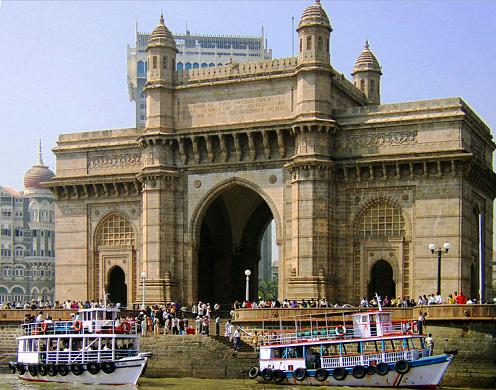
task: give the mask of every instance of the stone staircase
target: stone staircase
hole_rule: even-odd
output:
[[[141,338],[141,351],[153,352],[153,356],[149,361],[145,376],[150,377],[187,377],[221,379],[226,378],[245,378],[249,368],[258,364],[258,356],[250,345],[242,342],[240,350],[235,350],[231,343],[220,336],[190,335],[160,335]]]
[[[234,346],[233,342],[230,342],[228,338],[221,336],[210,335],[208,336],[219,342],[225,345],[234,351],[241,352],[253,352],[254,354],[254,347],[249,344],[241,339],[240,342],[240,347],[237,351],[234,347]]]

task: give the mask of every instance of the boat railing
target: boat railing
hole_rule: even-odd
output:
[[[265,328],[261,336],[261,344],[265,345],[286,344],[314,341],[316,341],[352,339],[358,337],[353,330],[353,325],[351,324],[324,326],[304,327],[306,328],[298,327],[296,331],[294,327],[287,329],[283,329],[279,328],[275,329]],[[383,332],[385,328],[382,323],[373,323],[369,324],[370,328],[370,337],[387,336],[404,335],[413,334],[416,330],[416,321],[410,320],[398,321],[393,322],[387,333]]]
[[[110,361],[138,355],[138,350],[134,349],[117,349],[113,350],[109,349],[103,349],[99,350],[82,350],[60,351],[39,351],[39,362],[58,364],[65,364],[80,363],[95,362]],[[32,352],[20,352],[20,354],[24,353],[28,354],[32,354]],[[23,361],[22,356],[19,356],[20,360]]]
[[[112,320],[103,320],[81,321],[77,320],[75,321],[69,321],[39,322],[22,324],[22,330],[24,335],[51,335],[74,334],[138,334],[138,329],[137,322],[123,321],[116,325],[116,322]]]
[[[408,349],[408,350],[389,352],[379,352],[364,354],[360,354],[345,356],[326,357],[326,356],[321,357],[321,367],[325,368],[348,367],[359,365],[365,366],[374,365],[381,362],[388,363],[396,362],[400,360],[405,360],[409,361],[416,360],[419,356],[418,350],[412,350]]]

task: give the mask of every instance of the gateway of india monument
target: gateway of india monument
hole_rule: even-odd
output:
[[[56,299],[98,300],[106,290],[111,300],[129,306],[142,302],[141,287],[145,283],[147,304],[177,300],[185,305],[197,301],[228,303],[245,297],[245,270],[251,270],[250,297],[257,297],[261,234],[274,219],[279,261],[278,297],[292,299],[326,298],[333,302],[356,303],[361,297],[377,291],[380,295],[416,297],[437,291],[437,255],[427,248],[431,242],[441,249],[449,241],[449,252],[442,255],[442,295],[459,291],[477,297],[481,270],[487,294],[491,285],[493,202],[496,195],[496,182],[491,163],[495,146],[489,128],[460,97],[381,105],[381,68],[367,41],[352,70],[352,83],[333,67],[329,48],[332,28],[322,4],[318,0],[305,9],[297,27],[299,51],[296,57],[244,63],[232,61],[224,66],[176,71],[176,44],[162,16],[147,45],[146,127],[61,134],[55,148],[57,174],[48,184],[56,197]]]

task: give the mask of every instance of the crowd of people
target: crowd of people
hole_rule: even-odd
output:
[[[390,298],[386,295],[382,300],[379,296],[380,303],[376,296],[369,299],[364,296],[360,303],[360,307],[377,307],[379,303],[384,307],[413,307],[430,305],[441,304],[478,304],[477,299],[470,299],[462,293],[454,292],[452,295],[451,292],[445,300],[440,293],[419,296],[417,300],[413,299],[408,296],[403,297],[399,296],[396,298]]]

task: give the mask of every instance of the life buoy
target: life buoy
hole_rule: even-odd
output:
[[[328,372],[326,369],[322,368],[318,368],[315,373],[315,378],[317,381],[321,381],[321,382],[326,380],[328,376]]]
[[[29,365],[28,366],[28,370],[30,374],[30,375],[34,377],[38,375],[37,365],[31,364]]]
[[[400,360],[395,363],[395,371],[400,374],[406,374],[410,369],[410,364],[408,361],[404,360]]]
[[[41,325],[41,332],[44,333],[45,333],[47,329],[47,325],[49,325],[45,322],[42,322]]]
[[[26,370],[25,366],[21,363],[17,363],[16,368],[17,366],[17,370],[20,375],[24,375],[26,371]]]
[[[86,367],[89,373],[90,373],[93,375],[95,375],[99,373],[100,371],[100,366],[99,364],[95,362],[90,362],[92,363],[87,363]]]
[[[369,366],[367,366],[366,370],[368,375],[374,375],[376,373],[376,369],[375,366],[371,365]]]
[[[52,377],[57,375],[57,366],[55,364],[51,363],[47,365],[47,371],[49,376],[53,376]]]
[[[295,370],[293,374],[294,378],[298,381],[303,381],[307,376],[307,372],[305,368],[301,368],[301,367]]]
[[[383,362],[377,364],[376,369],[377,374],[381,375],[382,376],[387,375],[389,371],[389,365]]]
[[[80,320],[76,320],[71,327],[77,332],[79,333],[81,331],[82,327],[82,322]]]
[[[339,326],[336,326],[335,331],[336,335],[340,337],[344,337],[346,334],[346,327],[341,325],[337,325]]]
[[[274,371],[273,372],[273,378],[274,382],[278,383],[282,383],[284,381],[285,377],[285,375],[283,371],[281,370],[276,370]]]
[[[9,367],[11,371],[12,374],[15,374],[17,370],[16,368],[16,364],[12,362],[9,362]]]
[[[38,366],[38,371],[41,376],[46,376],[48,372],[47,371],[47,366],[43,363],[39,363]]]
[[[361,365],[356,365],[358,366],[353,367],[352,372],[352,376],[357,379],[361,379],[366,375],[366,371],[365,367]]]
[[[251,379],[255,379],[260,373],[260,371],[258,367],[254,366],[250,368],[248,372],[248,377]]]
[[[69,367],[68,369],[67,365],[61,364],[58,367],[58,371],[61,376],[67,376],[69,372]]]
[[[123,333],[129,333],[131,329],[131,324],[127,321],[125,321],[121,324],[120,328],[121,327]]]
[[[267,382],[272,380],[272,370],[268,368],[266,368],[262,371],[261,375],[264,380],[267,381]]]
[[[101,367],[102,371],[106,374],[110,374],[114,372],[115,370],[115,364],[112,362],[103,362],[101,365]]]
[[[337,381],[341,381],[345,379],[347,375],[347,372],[345,368],[343,367],[338,367],[334,369],[332,374],[335,380],[336,379]]]
[[[83,372],[83,368],[81,364],[79,363],[75,363],[71,364],[71,371],[74,375],[78,376],[82,374]]]

